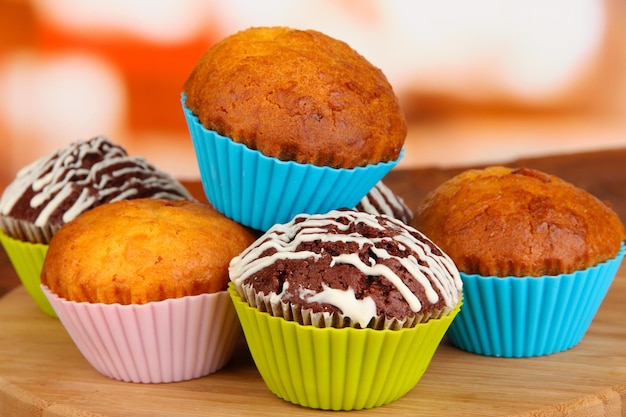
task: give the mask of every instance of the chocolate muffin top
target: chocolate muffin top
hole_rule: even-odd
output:
[[[461,297],[462,284],[457,270],[450,258],[421,233],[396,219],[352,210],[336,210],[325,214],[297,216],[287,224],[275,225],[240,255],[231,261],[229,273],[242,298],[254,307],[296,321],[306,321],[306,312],[322,315],[327,326],[340,327],[402,328],[445,315],[457,305]]]
[[[200,58],[183,86],[187,106],[205,127],[271,157],[303,163],[340,168],[350,168],[395,160],[399,157],[407,132],[406,122],[393,89],[383,73],[345,43],[314,30],[300,30],[283,27],[257,27],[238,32],[215,44]]]
[[[14,180],[4,191],[0,200],[0,215],[27,222],[38,227],[51,226],[57,228],[68,222],[81,213],[104,203],[127,199],[151,197],[173,200],[194,200],[188,191],[168,174],[158,170],[142,157],[130,157],[123,148],[114,144],[104,136],[98,136],[86,141],[72,143],[65,148],[44,157],[21,169]]]
[[[416,210],[413,226],[427,235],[453,259],[460,271],[471,274],[502,276],[537,276],[569,273],[592,266],[616,256],[626,236],[624,227],[616,213],[606,204],[584,190],[552,175],[531,169],[494,166],[489,168],[467,170],[443,183],[429,194],[422,205]]]
[[[408,225],[413,219],[413,213],[410,208],[406,205],[403,199],[395,193],[380,180],[360,201],[354,210],[366,212],[377,215],[385,215],[400,220]]]

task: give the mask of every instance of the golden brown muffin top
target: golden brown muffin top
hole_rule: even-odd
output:
[[[200,58],[183,87],[187,106],[207,129],[215,131],[266,155],[280,159],[325,166],[349,168],[397,159],[405,140],[407,129],[405,119],[393,90],[383,73],[345,43],[313,30],[298,30],[285,27],[257,27],[239,32],[226,38],[212,47]]]
[[[170,201],[146,198],[104,204],[82,214],[62,227],[51,239],[40,280],[55,294],[68,300],[106,303],[137,304],[225,290],[228,282],[228,263],[256,239],[252,232],[210,207],[188,201]]]
[[[618,216],[609,206],[587,192],[552,175],[525,168],[511,168],[498,166],[479,170],[468,170],[445,182],[428,195],[415,214],[413,226],[427,235],[451,257],[461,272],[498,276],[529,276],[556,275],[586,268],[616,256],[626,233]]]

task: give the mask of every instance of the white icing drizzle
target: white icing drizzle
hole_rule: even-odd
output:
[[[87,141],[74,143],[65,148],[38,160],[20,170],[15,179],[5,190],[0,199],[0,213],[7,216],[30,187],[35,192],[30,201],[30,207],[40,211],[34,222],[36,226],[43,226],[49,221],[51,216],[64,205],[71,206],[63,212],[62,221],[66,223],[102,200],[115,201],[129,198],[139,193],[139,190],[154,189],[151,197],[170,199],[193,199],[186,189],[169,175],[158,170],[142,157],[129,157],[124,149],[113,144],[105,136],[98,136]],[[77,189],[81,191],[78,197],[70,204],[66,201]],[[90,167],[85,166],[84,161],[88,156],[98,161]],[[119,181],[119,177],[129,175],[122,184],[113,185],[113,181]]]
[[[428,302],[434,304],[438,302],[441,295],[447,307],[452,308],[459,302],[462,284],[457,268],[448,256],[434,254],[429,245],[414,237],[411,232],[424,236],[399,220],[357,211],[333,211],[322,215],[299,215],[287,224],[274,226],[242,253],[231,261],[229,268],[230,279],[239,287],[251,276],[274,263],[277,259],[311,259],[315,262],[322,255],[308,251],[295,251],[300,243],[312,241],[356,243],[361,247],[366,244],[374,244],[370,249],[378,259],[394,259],[402,265],[424,290]],[[357,254],[348,254],[333,256],[331,266],[337,264],[350,264],[357,268],[366,276],[382,276],[395,286],[414,312],[420,312],[423,306],[415,295],[395,272],[383,264],[376,264],[371,257],[368,264],[364,263]],[[306,301],[319,300],[333,305],[354,319],[355,309],[361,313],[362,304],[355,303],[354,290],[350,288],[346,291],[330,288],[310,297]],[[363,223],[370,227],[382,230],[386,227],[380,222],[388,222],[398,234],[379,238],[369,238],[353,233],[344,233],[350,226],[338,222],[342,218],[348,219],[350,223]],[[415,255],[404,257],[393,255],[379,245],[390,238]],[[269,256],[261,256],[269,248],[277,251]],[[328,227],[335,227],[339,233],[328,233]],[[372,315],[367,320],[361,317],[362,322],[367,324]],[[417,261],[418,257],[426,265],[420,265]]]
[[[337,306],[341,306],[342,313],[359,323],[362,328],[367,327],[371,319],[377,314],[376,304],[372,297],[367,297],[360,299],[356,298],[354,289],[350,288],[344,290],[332,288],[323,284],[323,290],[316,294],[307,297],[307,302],[313,302],[324,303]]]
[[[386,215],[390,217],[396,218],[398,217],[396,213],[408,213],[410,216],[410,209],[406,206],[401,198],[394,194],[392,190],[385,185],[382,181],[379,181],[360,201],[357,207],[368,213],[379,215]],[[407,220],[409,219],[404,219],[400,218],[400,220]]]

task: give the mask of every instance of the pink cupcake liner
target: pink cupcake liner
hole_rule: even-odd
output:
[[[204,127],[193,113],[185,105],[185,97],[183,93],[182,105],[193,144],[206,197],[215,208],[233,220],[252,228],[263,231],[278,223],[286,223],[299,213],[324,213],[334,209],[354,207],[402,158],[402,153],[397,160],[348,169],[338,169],[271,158]]]
[[[607,293],[626,252],[624,244],[615,258],[586,269],[556,276],[526,277],[496,277],[460,273],[464,286],[464,306],[448,331],[448,338],[452,344],[465,351],[488,356],[507,357],[531,357],[551,354],[570,349],[580,343],[592,322]]]
[[[164,383],[182,381],[209,375],[224,367],[231,358],[237,340],[241,333],[241,327],[229,295],[226,291],[184,297],[139,305],[129,305],[94,303],[68,301],[52,293],[47,286],[41,285],[42,289],[74,343],[85,358],[98,372],[112,379],[138,383]]]

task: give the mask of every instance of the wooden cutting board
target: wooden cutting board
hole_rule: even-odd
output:
[[[242,339],[230,364],[218,373],[191,381],[158,385],[126,383],[109,379],[96,372],[82,357],[58,320],[46,316],[38,310],[21,286],[0,299],[0,416],[125,416],[280,416],[315,415],[321,412],[293,405],[274,396],[266,387],[259,375]],[[358,415],[481,416],[519,415],[524,416],[622,416],[626,412],[626,268],[622,266],[602,306],[583,341],[573,349],[544,357],[516,359],[485,357],[458,350],[444,340],[424,377],[412,391],[396,402],[375,409],[359,411]]]

